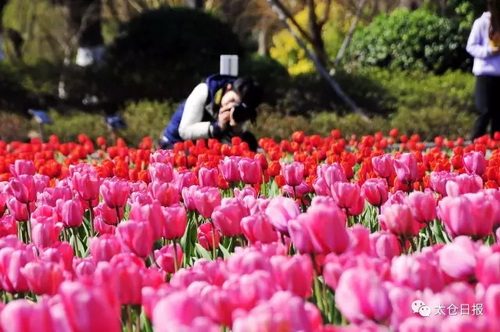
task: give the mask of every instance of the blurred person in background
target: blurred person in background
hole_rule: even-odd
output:
[[[475,96],[476,107],[479,113],[474,125],[472,133],[472,139],[484,136],[491,121],[491,137],[496,132],[500,132],[500,0],[487,0],[488,8],[488,12],[486,12],[474,22],[467,44],[467,50],[474,58],[473,72],[476,77]]]

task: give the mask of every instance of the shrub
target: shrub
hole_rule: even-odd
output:
[[[135,17],[130,21],[121,26],[119,35],[109,48],[107,59],[109,73],[104,76],[112,77],[117,88],[120,93],[114,96],[125,96],[130,100],[139,100],[145,98],[163,100],[170,98],[177,100],[185,98],[194,85],[206,76],[219,71],[219,54],[237,54],[242,55],[242,49],[236,36],[228,25],[222,22],[213,16],[202,11],[179,7],[169,7],[145,12]]]
[[[411,11],[404,9],[395,11],[390,14],[378,16],[372,23],[356,32],[351,44],[347,58],[351,59],[352,65],[385,67],[431,71],[438,73],[442,73],[450,69],[464,69],[470,67],[470,59],[465,50],[467,35],[464,30],[460,28],[458,20],[441,17],[424,10]]]

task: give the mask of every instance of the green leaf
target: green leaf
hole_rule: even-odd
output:
[[[231,254],[223,245],[219,245],[219,248],[223,254],[223,258],[226,259],[228,259]]]
[[[210,253],[198,243],[195,243],[196,249],[199,254],[204,258],[208,260],[212,260]]]

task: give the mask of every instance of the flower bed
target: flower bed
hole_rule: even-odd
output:
[[[329,137],[308,136],[296,131],[289,142],[260,139],[261,153],[254,153],[235,138],[231,147],[214,140],[178,143],[172,151],[155,150],[147,137],[135,148],[127,147],[121,139],[109,147],[101,136],[95,142],[80,134],[78,142],[62,143],[53,135],[46,144],[33,139],[31,143],[0,142],[0,283],[2,299],[0,325],[2,331],[212,331],[352,331],[500,331],[500,244],[499,140],[483,138],[465,147],[462,139],[451,141],[437,137],[434,147],[428,150],[418,136],[406,137],[393,130],[387,138],[380,134],[345,140],[335,129]]]

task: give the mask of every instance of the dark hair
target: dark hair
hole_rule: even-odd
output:
[[[488,9],[491,14],[491,21],[489,31],[490,38],[492,37],[494,33],[500,33],[500,0],[488,0]]]
[[[239,78],[235,80],[232,86],[232,90],[236,92],[241,98],[241,102],[245,104],[250,108],[255,108],[262,102],[263,96],[263,90],[260,85],[251,78],[243,77],[244,78]]]

